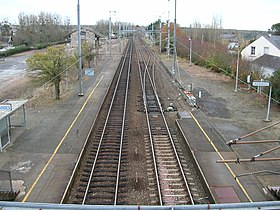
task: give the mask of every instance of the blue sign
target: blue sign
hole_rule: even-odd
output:
[[[12,105],[10,104],[0,104],[0,111],[11,111],[12,109]]]
[[[92,68],[86,68],[85,71],[85,76],[94,76],[94,69]]]

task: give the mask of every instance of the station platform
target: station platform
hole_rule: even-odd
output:
[[[257,181],[253,179],[249,182],[235,178],[236,175],[242,173],[248,173],[249,171],[240,164],[236,164],[230,165],[226,164],[216,163],[217,160],[226,159],[234,159],[236,155],[221,139],[217,138],[217,135],[213,132],[213,128],[208,124],[205,121],[200,115],[198,110],[191,110],[193,111],[183,115],[186,117],[178,120],[177,119],[177,124],[184,137],[192,155],[200,167],[199,169],[207,181],[210,190],[214,198],[216,203],[238,203],[242,202],[265,201],[266,199],[263,192],[258,188]]]
[[[110,85],[120,60],[121,55],[114,55],[113,57],[105,56],[101,62],[95,68],[95,72],[94,76],[86,76],[83,82],[84,96],[82,97],[78,95],[78,86],[70,96],[65,99],[61,99],[59,105],[47,107],[35,107],[26,105],[26,129],[18,131],[17,129],[11,129],[11,144],[0,153],[0,169],[11,173],[12,184],[14,191],[20,190],[20,194],[16,198],[16,202],[51,203],[60,203],[63,194],[85,141],[88,133],[98,113],[104,98]]]
[[[13,186],[20,190],[20,194],[15,202],[0,202],[0,208],[5,209],[36,209],[40,208],[49,209],[110,209],[114,208],[125,209],[139,209],[139,206],[119,206],[115,207],[109,206],[98,207],[94,206],[60,205],[60,202],[77,159],[84,144],[87,134],[95,119],[114,74],[119,61],[119,56],[114,59],[106,58],[95,70],[94,78],[89,77],[84,83],[84,96],[80,97],[76,94],[70,97],[68,101],[54,108],[43,109],[37,108],[26,108],[27,127],[24,131],[17,135],[16,140],[0,154],[0,168],[4,170],[11,171],[11,175],[13,180]],[[201,165],[201,169],[208,183],[217,203],[226,203],[233,202],[236,204],[222,205],[211,205],[211,209],[229,209],[234,208],[238,209],[258,207],[262,206],[268,209],[272,208],[276,209],[280,206],[279,202],[267,202],[257,203],[266,199],[261,191],[262,189],[254,179],[244,178],[241,183],[246,188],[245,192],[234,178],[234,174],[246,172],[248,170],[240,165],[231,165],[231,170],[224,164],[217,164],[215,161],[221,159],[221,156],[225,158],[232,158],[234,154],[217,136],[209,124],[203,120],[198,110],[194,109],[186,118],[177,120],[178,125],[184,134],[193,154]],[[202,206],[162,207],[140,207],[144,209],[209,209],[209,205]],[[203,131],[196,122],[196,119],[203,128]],[[191,135],[196,132],[200,133],[194,137]],[[13,130],[11,134],[14,138]],[[219,150],[218,154],[215,147]],[[238,202],[247,202],[238,204]],[[35,120],[30,121],[31,118]]]
[[[245,125],[238,125],[231,116],[234,111],[227,109],[228,102],[224,100],[222,94],[218,95],[209,83],[215,83],[215,81],[198,75],[203,75],[203,71],[192,75],[189,72],[195,71],[189,65],[180,67],[180,77],[182,84],[187,85],[191,83],[192,91],[197,98],[198,106],[186,108],[180,111],[185,113],[180,115],[185,119],[177,119],[177,124],[190,148],[190,152],[193,156],[200,166],[199,168],[207,182],[212,195],[217,203],[259,202],[276,200],[277,198],[269,191],[268,186],[279,186],[279,174],[269,172],[272,171],[279,171],[279,165],[277,161],[268,163],[262,162],[257,162],[245,164],[229,163],[217,163],[217,161],[236,160],[243,157],[252,157],[262,151],[261,145],[258,149],[248,144],[244,147],[230,146],[226,144],[227,140],[234,139],[249,133]],[[223,92],[232,98],[236,97],[231,89],[229,91],[228,86],[217,84],[218,88],[222,88]],[[172,62],[167,60],[162,60],[168,71],[171,72],[172,68]],[[260,123],[255,122],[256,129],[264,125],[267,126],[266,122]],[[258,139],[262,139],[264,135],[258,134],[253,137]],[[263,171],[267,173],[252,174],[252,172],[261,172]],[[203,91],[201,99],[199,97],[199,91]],[[252,136],[249,140],[255,140]],[[183,98],[179,100],[187,100]]]

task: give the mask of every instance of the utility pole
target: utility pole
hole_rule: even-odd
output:
[[[118,27],[118,34],[119,46],[119,50],[121,53],[121,24],[119,20]]]
[[[78,62],[79,68],[78,72],[79,84],[79,96],[83,96],[84,95],[83,90],[82,73],[82,63],[81,42],[81,35],[80,18],[80,7],[79,0],[78,1],[77,9],[78,23]]]
[[[240,55],[239,49],[239,45],[237,46],[238,48],[237,56],[236,69],[236,75],[235,86],[235,90],[233,91],[237,92],[238,88],[238,77],[239,63],[239,53]]]
[[[161,50],[162,38],[162,27],[161,16],[159,20],[160,28],[160,37],[159,44],[160,54],[162,50],[162,48]]]
[[[190,66],[192,66],[192,38],[193,37],[189,36],[190,46],[190,50],[189,48],[190,52],[189,63]]]
[[[111,49],[112,45],[111,40],[112,31],[111,22],[111,14],[112,12],[115,13],[117,12],[115,11],[109,11],[110,15],[109,16],[109,39],[110,47],[109,45],[110,51],[110,58],[111,56]]]
[[[152,45],[154,45],[154,24],[152,22]]]
[[[175,0],[175,9],[174,24],[174,31],[173,35],[174,35],[173,52],[173,64],[172,75],[174,82],[176,79],[176,75],[177,71],[176,66],[176,58],[177,54],[176,47],[176,13],[177,1]]]
[[[168,35],[167,50],[167,57],[169,60],[170,56],[170,21],[169,17],[170,11],[168,11],[168,18],[167,22],[168,30]]]

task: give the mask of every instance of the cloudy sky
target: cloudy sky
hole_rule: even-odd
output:
[[[196,21],[202,24],[211,24],[214,16],[222,20],[222,28],[254,30],[266,30],[276,23],[280,23],[280,0],[191,0],[177,0],[177,23],[183,26],[189,26]],[[116,11],[116,13],[111,13],[113,21],[119,20],[123,22],[128,22],[140,25],[148,25],[156,20],[160,17],[165,22],[168,17],[168,11],[170,11],[170,19],[174,21],[174,16],[175,0],[98,0],[80,0],[81,16],[81,24],[94,24],[99,20],[109,18],[109,11]],[[19,13],[32,14],[38,15],[41,11],[59,14],[64,19],[69,18],[72,24],[77,24],[77,4],[78,0],[0,0],[0,21],[7,19],[13,23],[17,23]]]

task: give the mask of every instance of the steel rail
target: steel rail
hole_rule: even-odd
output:
[[[160,108],[160,111],[162,118],[164,121],[165,126],[168,133],[169,139],[172,145],[173,151],[176,157],[178,165],[179,165],[180,170],[182,177],[183,177],[186,188],[189,195],[191,204],[193,205],[195,204],[192,196],[188,182],[184,172],[183,167],[181,163],[181,161],[177,152],[177,150],[174,143],[173,138],[171,134],[170,130],[165,117],[164,115],[164,111],[163,110],[157,93],[155,89],[154,88],[156,98]],[[152,79],[149,73],[148,71],[148,73],[150,80],[152,80]],[[152,84],[154,83],[151,81]]]
[[[107,114],[105,122],[100,139],[95,157],[93,165],[91,171],[88,181],[85,193],[83,198],[82,205],[84,205],[86,201],[87,196],[89,191],[91,181],[93,176],[93,172],[94,172],[98,156],[99,156],[99,154],[102,142],[103,141],[105,132],[109,119],[112,109],[114,103],[116,98],[117,89],[118,89],[120,83],[121,75],[122,75],[126,59],[129,51],[129,47],[128,47],[125,54],[120,71],[117,82],[116,87],[115,87],[111,103],[110,102],[109,110]],[[124,129],[124,125],[122,125],[122,130]]]
[[[158,191],[159,202],[161,206],[163,205],[161,193],[160,182],[159,180],[158,169],[155,154],[155,150],[152,141],[152,136],[151,127],[149,123],[148,116],[148,111],[146,99],[145,86],[145,76],[142,75],[141,71],[142,71],[139,57],[141,56],[145,65],[144,75],[148,68],[147,62],[146,64],[143,54],[142,54],[138,48],[137,52],[138,68],[143,95],[144,107],[146,115],[146,117],[148,125],[148,130],[152,153],[154,169],[156,176],[157,189]]]
[[[124,133],[124,128],[126,116],[127,103],[128,95],[129,81],[131,68],[132,50],[132,43],[130,43],[130,44],[128,52],[130,52],[129,55],[128,73],[126,87],[125,99],[124,102],[125,102],[124,107],[123,116],[122,125],[121,138],[119,154],[118,166],[117,173],[117,177],[115,193],[114,205],[118,204],[117,203],[118,188],[120,175],[121,160],[122,152],[123,143]]]
[[[173,151],[177,161],[182,177],[183,177],[185,186],[191,203],[193,205],[195,204],[190,189],[188,182],[185,175],[181,161],[177,152],[177,150],[174,143],[173,138],[169,129],[169,127],[166,120],[157,92],[155,86],[155,74],[154,76],[155,68],[155,61],[156,61],[154,53],[153,53],[149,51],[146,53],[150,55],[149,56],[154,58],[154,61],[152,65],[152,76],[151,76],[149,71],[147,70],[145,70],[144,77],[144,79],[146,74],[147,74],[151,83],[155,96],[157,100],[158,106],[159,106],[161,115],[165,125],[166,130],[168,134],[169,139],[171,143]],[[147,120],[148,124],[149,127],[150,125],[149,120]],[[146,114],[147,118],[149,117],[147,111]],[[152,138],[151,134],[150,137],[151,138]],[[148,64],[145,65],[148,66]],[[144,83],[145,85],[145,80]]]

